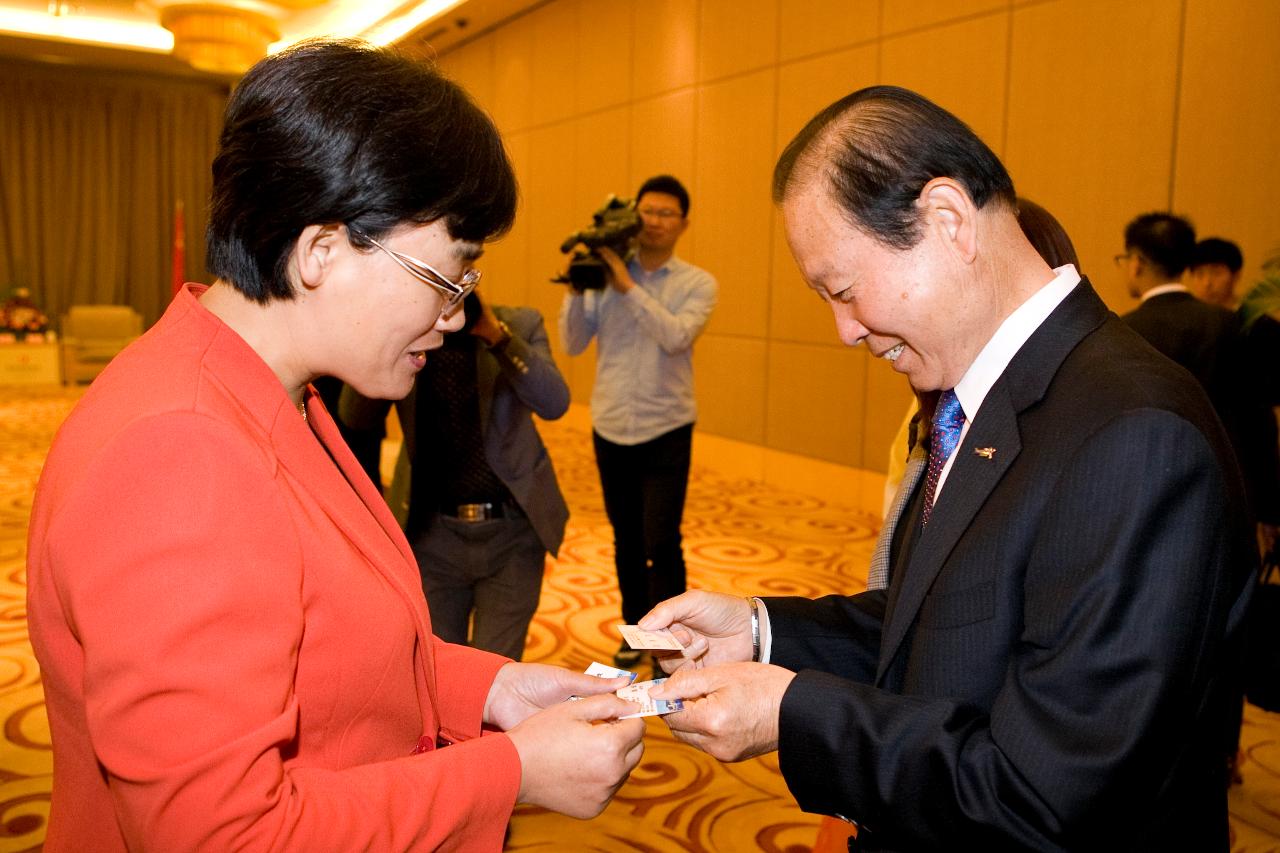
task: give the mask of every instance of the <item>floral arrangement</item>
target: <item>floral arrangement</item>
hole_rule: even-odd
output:
[[[30,297],[30,291],[24,287],[17,287],[12,293],[0,306],[0,335],[11,340],[19,340],[29,337],[42,341],[49,325],[49,319],[34,303]]]

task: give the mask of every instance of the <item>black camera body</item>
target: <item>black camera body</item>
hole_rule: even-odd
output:
[[[608,267],[595,251],[601,247],[608,247],[626,262],[632,253],[631,241],[641,231],[643,224],[633,199],[621,199],[611,194],[600,209],[593,213],[593,225],[572,234],[561,243],[561,253],[567,253],[580,245],[586,248],[576,250],[569,263],[567,272],[551,280],[560,283],[567,283],[577,291],[602,289],[606,286]]]

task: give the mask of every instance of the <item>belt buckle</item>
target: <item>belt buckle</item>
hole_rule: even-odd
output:
[[[492,517],[491,514],[493,506],[491,503],[474,503],[470,504],[462,504],[457,507],[457,516],[460,520],[468,522],[477,522],[487,520]]]

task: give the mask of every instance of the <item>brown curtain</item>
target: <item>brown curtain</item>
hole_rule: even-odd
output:
[[[175,204],[181,199],[185,208],[185,279],[207,282],[204,255],[211,165],[227,96],[225,84],[0,61],[0,300],[17,286],[29,287],[36,302],[53,321],[72,304],[107,303],[132,305],[150,326],[171,299]]]

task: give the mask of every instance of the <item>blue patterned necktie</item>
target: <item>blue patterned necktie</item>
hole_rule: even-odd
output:
[[[927,524],[930,518],[940,476],[946,462],[958,444],[965,419],[965,415],[958,399],[953,390],[948,389],[941,394],[933,416],[930,438],[930,448],[925,485],[926,489],[922,517],[922,523]]]

